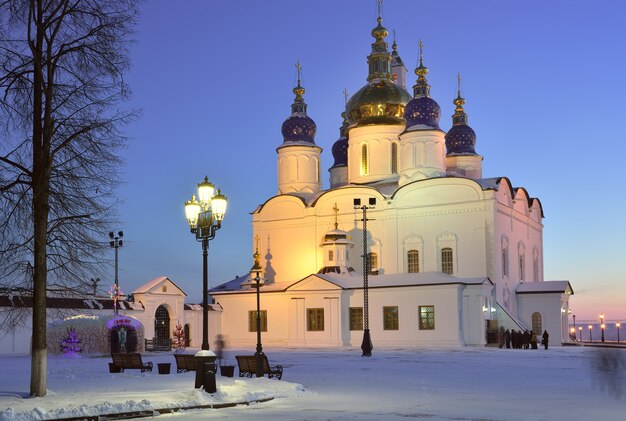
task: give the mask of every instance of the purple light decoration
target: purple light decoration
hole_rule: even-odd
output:
[[[78,358],[81,357],[77,354],[83,350],[78,346],[81,342],[78,338],[76,331],[72,326],[67,329],[67,337],[61,341],[61,345],[65,358]]]

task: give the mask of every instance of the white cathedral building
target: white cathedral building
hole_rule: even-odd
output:
[[[282,125],[283,143],[277,146],[278,192],[253,211],[253,235],[256,240],[255,267],[261,266],[264,285],[260,289],[262,344],[286,347],[358,347],[362,343],[364,327],[369,326],[373,347],[480,346],[496,342],[499,329],[548,331],[552,343],[570,342],[567,327],[571,286],[568,281],[544,281],[542,205],[539,200],[504,177],[482,177],[482,156],[476,152],[476,133],[469,127],[459,83],[451,129],[446,132],[440,127],[440,107],[431,96],[421,50],[412,96],[405,89],[406,70],[393,43],[391,54],[385,40],[388,34],[380,17],[374,30],[367,83],[348,100],[339,138],[331,148],[335,163],[330,169],[330,189],[322,190],[320,159],[322,150],[315,142],[316,125],[308,115],[299,78],[291,114]],[[144,339],[171,339],[174,326],[183,325],[188,347],[200,347],[202,306],[185,303],[186,294],[170,279],[161,275],[140,287],[119,304],[119,315],[115,315],[112,299],[92,294],[69,299],[49,297],[49,346],[58,352],[59,337],[69,325],[78,328],[87,352],[109,352],[117,349],[117,330],[125,326],[133,333],[131,350],[144,351]],[[209,317],[210,344],[221,333],[231,348],[253,348],[256,341],[256,293],[251,274],[213,288]],[[0,354],[30,351],[29,324],[2,334]],[[0,310],[32,307],[29,297],[0,296]],[[364,270],[368,280],[367,306],[365,306]],[[66,317],[62,319],[51,309],[63,309]]]
[[[388,34],[380,17],[374,30],[367,83],[348,100],[339,139],[331,148],[335,163],[330,169],[330,189],[322,190],[320,159],[322,150],[315,142],[316,125],[308,114],[299,77],[291,114],[282,125],[283,142],[277,147],[278,193],[253,211],[253,231],[265,285],[261,287],[261,327],[265,345],[296,347],[323,347],[360,346],[367,318],[374,347],[446,345],[459,346],[479,346],[496,341],[499,328],[549,332],[554,343],[568,341],[567,318],[572,288],[568,281],[545,281],[543,274],[543,211],[540,201],[505,177],[482,177],[482,156],[476,152],[476,135],[469,125],[459,84],[451,128],[446,132],[440,126],[440,106],[431,96],[421,49],[412,96],[405,89],[406,71],[394,42],[391,53],[385,40]],[[250,282],[252,274],[215,287],[210,292],[221,310],[219,326],[231,346],[252,346],[256,341],[256,290]],[[368,284],[368,312],[364,312],[364,247],[366,243]],[[364,243],[364,216],[367,220]]]

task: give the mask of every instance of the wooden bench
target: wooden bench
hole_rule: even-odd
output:
[[[139,369],[143,372],[148,371],[152,372],[153,363],[150,361],[144,364],[142,360],[141,354],[137,353],[111,353],[114,366],[120,369],[120,372],[122,372],[126,369]]]
[[[177,369],[177,373],[193,371],[196,371],[196,362],[193,354],[174,354],[176,362]]]
[[[239,377],[251,377],[256,374],[256,355],[238,355],[236,358],[238,363],[239,373]],[[266,355],[264,353],[262,356],[263,368],[263,375],[267,374],[269,378],[275,377],[279,380],[281,379],[283,371],[282,365],[270,366]]]
[[[171,351],[171,339],[145,339],[145,352],[160,351]]]

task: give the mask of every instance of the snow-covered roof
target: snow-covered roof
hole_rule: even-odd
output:
[[[559,280],[555,281],[529,282],[523,282],[519,284],[516,290],[517,294],[546,293],[565,293],[573,295],[574,292],[569,281],[565,280]]]
[[[369,288],[381,288],[411,286],[445,285],[450,284],[472,285],[493,284],[488,277],[461,278],[440,272],[425,272],[423,273],[391,274],[392,275],[370,275],[368,279]],[[342,289],[359,289],[363,287],[363,277],[361,273],[353,272],[343,274],[313,274],[295,282],[285,282],[265,284],[262,288],[263,292],[281,292],[294,287],[301,282],[312,277],[321,279]],[[241,284],[245,278],[240,277],[211,289],[211,294],[232,293],[243,293],[254,292],[257,290],[250,286]]]
[[[179,286],[175,284],[172,280],[165,276],[159,276],[144,284],[140,286],[133,291],[133,294],[147,293],[164,282],[168,281],[176,287],[183,295],[187,295]]]

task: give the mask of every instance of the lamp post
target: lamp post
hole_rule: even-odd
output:
[[[353,203],[354,205],[354,209],[361,209],[363,212],[363,217],[361,220],[363,223],[363,290],[364,297],[363,318],[363,325],[364,329],[363,334],[363,339],[361,347],[362,351],[362,356],[371,356],[373,347],[371,340],[369,328],[369,310],[368,287],[368,262],[367,227],[367,210],[375,208],[376,204],[376,198],[369,198],[368,205],[361,204],[361,198],[355,198]]]
[[[570,340],[571,338],[574,342],[576,339],[576,330],[573,326],[570,330]]]
[[[576,316],[575,314],[571,317],[573,317],[573,325],[575,331],[576,329]]]
[[[113,290],[111,291],[111,295],[113,299],[114,305],[114,314],[117,315],[118,313],[118,308],[117,303],[119,299],[120,293],[118,275],[118,250],[123,244],[122,238],[123,236],[123,231],[118,231],[117,235],[113,232],[109,232],[109,237],[110,239],[109,246],[115,249],[115,277]]]
[[[260,255],[258,251],[258,243],[254,256],[255,261],[253,266],[250,271],[250,272],[255,274],[254,281],[254,286],[256,289],[256,324],[257,342],[255,355],[256,371],[256,377],[263,377],[263,352],[261,338],[260,293],[260,287],[264,285],[264,283],[260,275],[262,268],[259,262]]]
[[[581,343],[582,341],[582,333],[583,327],[581,326],[579,326],[579,336]]]
[[[592,330],[593,326],[590,324],[589,326],[588,324],[589,334],[589,341],[592,342]]]
[[[601,342],[605,342],[605,337],[604,332],[605,334],[605,328],[604,319],[605,317],[603,313],[602,312],[599,316],[601,323],[600,328],[601,326]]]
[[[203,259],[203,303],[202,334],[203,336],[201,350],[209,350],[208,331],[208,253],[209,241],[215,237],[216,231],[221,228],[221,223],[225,216],[227,205],[227,200],[225,196],[221,194],[220,189],[215,195],[215,188],[213,184],[209,182],[207,177],[205,176],[204,180],[198,184],[198,201],[193,194],[191,200],[185,202],[185,208],[186,218],[191,230],[197,241],[202,243]]]
[[[617,334],[617,341],[619,344],[620,340],[620,330],[621,322],[617,321],[619,322],[616,322]]]

